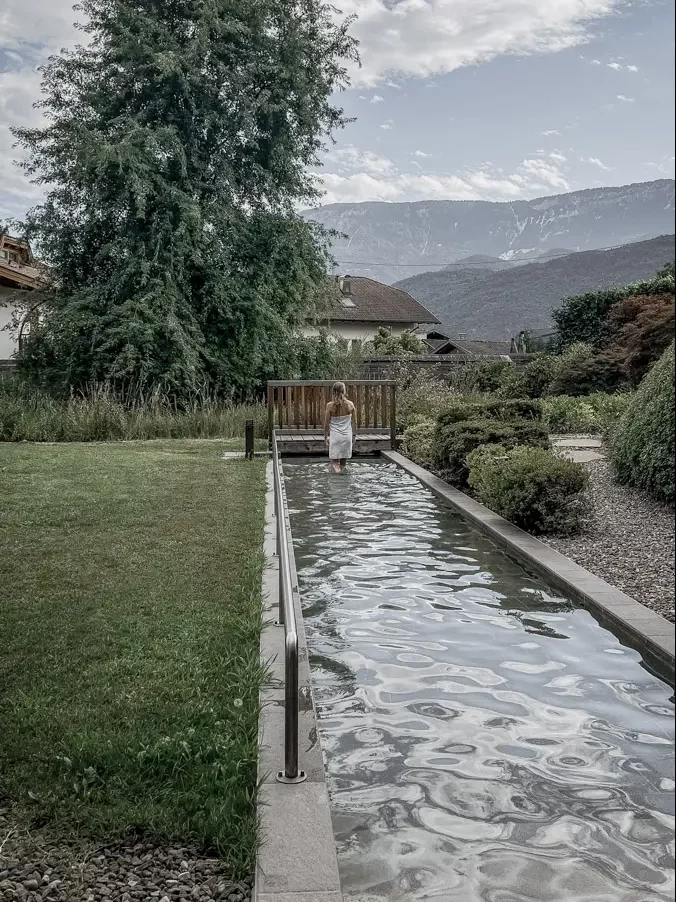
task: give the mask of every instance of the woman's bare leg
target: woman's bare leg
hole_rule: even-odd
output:
[[[341,461],[337,460],[331,460],[331,465],[335,473],[340,473],[341,471]]]
[[[339,472],[343,472],[347,464],[347,459],[341,459],[339,462],[340,469]]]

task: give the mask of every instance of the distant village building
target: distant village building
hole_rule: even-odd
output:
[[[323,322],[307,326],[304,331],[306,336],[315,336],[326,330],[329,334],[350,344],[354,341],[364,342],[373,341],[379,328],[386,328],[396,335],[417,330],[424,324],[435,324],[440,321],[428,310],[404,291],[364,277],[343,276],[336,279],[337,297],[331,310]]]
[[[39,313],[31,298],[33,293],[47,284],[47,270],[35,262],[29,244],[25,240],[0,233],[0,361],[12,359],[18,350],[21,338],[25,339],[38,320]],[[9,329],[15,320],[19,321],[19,334]]]
[[[509,358],[510,353],[515,353],[512,349],[512,343],[508,341],[470,340],[465,334],[455,332],[451,328],[440,325],[426,332],[425,341],[432,355],[456,356],[463,359],[504,358]]]

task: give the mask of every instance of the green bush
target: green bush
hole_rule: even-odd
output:
[[[519,447],[508,450],[503,447],[485,447],[473,452],[469,458],[469,484],[478,498],[492,510],[518,526],[534,534],[572,534],[581,530],[588,507],[585,492],[588,476],[581,465],[561,458],[548,449]]]
[[[608,342],[612,333],[612,325],[609,318],[609,313],[614,306],[629,297],[674,294],[674,278],[673,271],[666,267],[653,279],[634,283],[621,288],[602,289],[566,299],[560,308],[554,311],[553,316],[557,329],[557,344],[562,348],[580,342],[585,342],[596,348],[604,347]]]
[[[561,356],[555,358],[553,377],[548,390],[549,395],[585,396],[595,392],[613,391],[627,381],[621,363],[605,352],[598,353],[589,345],[582,343],[576,343],[567,348]]]
[[[411,369],[404,362],[394,368],[393,375],[398,384],[397,401],[397,422],[399,427],[404,429],[426,419],[434,419],[459,397],[457,391],[446,382],[418,369]]]
[[[533,420],[517,419],[507,422],[487,418],[445,423],[442,416],[437,424],[434,435],[433,448],[433,461],[448,482],[459,487],[465,487],[469,473],[467,460],[471,452],[484,445],[501,445],[508,448],[524,445],[543,448],[549,447],[549,437],[545,425]]]
[[[542,399],[543,415],[551,433],[558,434],[571,434],[582,433],[605,434],[613,427],[626,409],[633,396],[629,393],[614,394],[596,393],[583,397],[572,397],[564,395]]]
[[[511,361],[499,360],[493,360],[478,365],[472,372],[473,387],[477,392],[484,393],[489,393],[498,391],[503,383],[514,370],[514,365]]]
[[[407,457],[424,467],[428,468],[434,466],[434,437],[437,423],[431,419],[424,419],[410,426],[404,431],[402,450]]]
[[[502,422],[510,422],[515,419],[538,421],[542,419],[543,413],[540,401],[525,399],[481,398],[473,401],[458,400],[445,407],[439,418],[440,425],[445,425],[466,420],[485,418]]]
[[[548,391],[555,374],[557,357],[549,355],[541,355],[529,362],[523,369],[507,373],[500,389],[500,393],[506,398],[529,398],[533,399],[542,398]]]
[[[675,437],[674,414],[675,393],[674,382],[674,345],[673,342],[642,383],[621,419],[611,441],[611,459],[619,481],[637,487],[664,501],[673,502],[675,495]]]

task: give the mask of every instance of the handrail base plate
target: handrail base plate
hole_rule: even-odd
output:
[[[282,770],[276,776],[276,781],[283,784],[292,785],[302,783],[307,780],[307,775],[304,771],[300,771],[297,777],[293,778],[288,778]]]

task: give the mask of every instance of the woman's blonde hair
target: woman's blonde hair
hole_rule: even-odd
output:
[[[346,397],[346,384],[340,381],[336,381],[332,387],[332,398],[331,407],[334,416],[345,415],[349,414],[352,408]]]

